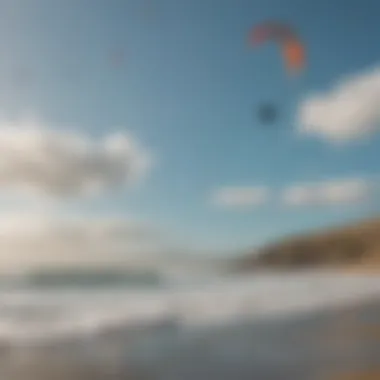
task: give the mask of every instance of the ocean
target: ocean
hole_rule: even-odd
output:
[[[378,318],[380,327],[380,276],[338,274],[331,272],[301,272],[303,273],[261,274],[242,276],[196,276],[183,279],[179,276],[122,275],[97,277],[63,276],[59,278],[44,276],[23,278],[12,282],[3,281],[0,293],[0,379],[57,379],[57,370],[62,379],[79,379],[94,378],[94,373],[102,379],[163,379],[167,380],[208,379],[253,379],[255,375],[259,379],[305,379],[320,367],[346,365],[349,358],[351,363],[371,365],[371,360],[380,363],[380,346],[359,346],[347,353],[347,344],[329,354],[314,341],[335,324],[339,327],[341,323],[333,321],[337,313],[367,301],[379,306],[371,309],[363,307],[365,318]],[[367,355],[357,355],[352,359],[352,352],[359,349]],[[352,315],[346,311],[343,316]]]

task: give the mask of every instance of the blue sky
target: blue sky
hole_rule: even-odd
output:
[[[297,107],[309,93],[329,89],[343,76],[359,73],[377,65],[380,57],[378,25],[380,5],[376,0],[319,1],[291,0],[108,0],[31,0],[27,2],[2,0],[0,16],[0,82],[1,114],[11,119],[29,112],[36,115],[54,128],[70,128],[96,137],[120,130],[129,131],[151,150],[157,161],[146,179],[137,189],[107,194],[96,200],[79,204],[79,208],[94,214],[119,213],[135,216],[161,226],[181,242],[201,248],[222,249],[238,249],[262,243],[275,237],[300,230],[332,224],[373,213],[378,208],[375,201],[355,206],[284,208],[273,202],[242,212],[215,208],[209,200],[214,189],[225,186],[265,186],[278,190],[296,183],[350,177],[377,176],[379,138],[374,134],[370,140],[358,141],[339,147],[317,138],[298,138],[295,130]],[[279,19],[296,26],[308,49],[308,67],[301,79],[293,81],[286,77],[277,47],[269,45],[254,51],[247,46],[247,32],[256,24],[269,19]],[[280,109],[280,117],[274,127],[264,127],[253,117],[257,105],[268,99]],[[26,85],[15,86],[11,81],[12,70],[28,70],[32,80]],[[110,56],[121,49],[124,55],[123,67],[112,67]]]

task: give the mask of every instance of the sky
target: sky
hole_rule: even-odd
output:
[[[66,0],[0,0],[0,149],[2,156],[0,167],[0,246],[8,247],[9,255],[3,254],[2,267],[59,260],[71,249],[57,242],[57,231],[68,229],[86,245],[84,262],[101,256],[101,262],[128,257],[144,256],[141,252],[171,250],[188,254],[233,254],[295,232],[332,225],[375,214],[379,209],[378,165],[380,108],[380,52],[378,44],[378,24],[380,5],[376,0],[317,1],[297,0]],[[280,20],[296,28],[307,50],[307,67],[297,79],[287,77],[278,46],[270,43],[257,49],[249,48],[247,36],[252,27],[268,20]],[[261,103],[274,104],[280,114],[272,126],[263,125],[255,115]],[[146,234],[137,233],[139,242],[129,240],[136,228]],[[94,234],[102,243],[94,254]],[[31,239],[39,244],[30,255]],[[76,263],[78,253],[70,255]]]

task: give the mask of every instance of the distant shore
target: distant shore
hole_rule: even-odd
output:
[[[244,272],[267,269],[286,270],[328,269],[353,273],[380,273],[380,218],[376,218],[353,223],[346,226],[327,229],[320,231],[307,233],[297,236],[290,237],[265,246],[257,250],[252,254],[248,253],[232,261],[230,267],[233,271]]]

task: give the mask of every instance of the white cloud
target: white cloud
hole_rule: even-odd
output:
[[[0,216],[0,271],[20,271],[47,266],[85,266],[110,265],[141,266],[146,267],[164,264],[168,248],[160,233],[148,225],[117,217],[77,217],[42,213],[26,214],[9,213]]]
[[[372,193],[374,187],[373,183],[364,179],[350,178],[352,179],[346,179],[325,181],[317,183],[305,183],[289,187],[285,189],[282,195],[282,199],[285,204],[292,206],[303,206],[314,205],[318,206],[357,203],[368,200]]]
[[[376,68],[366,72],[344,78],[329,91],[310,96],[301,103],[299,110],[299,129],[301,133],[313,135],[335,142],[343,142],[368,136],[376,132],[380,129],[380,68]]]
[[[263,187],[223,187],[215,192],[212,197],[213,203],[218,206],[228,208],[248,208],[262,205],[267,201],[269,196],[269,192],[267,188]]]
[[[62,131],[48,128],[42,124],[28,120],[15,123],[7,122],[0,122],[0,149],[1,153],[0,168],[0,190],[7,192],[15,192],[30,195],[37,195],[55,197],[79,197],[99,194],[108,190],[119,188],[134,183],[145,175],[151,164],[151,160],[148,154],[130,134],[115,134],[96,140],[76,132]]]

